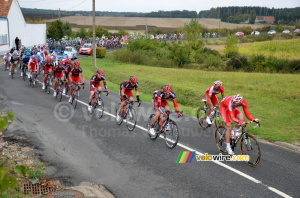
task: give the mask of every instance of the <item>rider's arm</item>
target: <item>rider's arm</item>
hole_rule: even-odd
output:
[[[85,78],[83,72],[81,72],[81,76],[83,81],[82,80],[83,84],[85,82]]]
[[[229,111],[229,114],[233,121],[239,124],[240,125],[242,125],[244,122],[236,118],[234,112],[233,111]]]
[[[106,85],[106,80],[104,76],[102,76],[103,83],[105,90],[108,90],[107,83]]]
[[[250,114],[248,111],[247,106],[247,102],[243,99],[240,104],[243,106],[243,109],[246,117],[251,121],[255,120],[254,119]]]

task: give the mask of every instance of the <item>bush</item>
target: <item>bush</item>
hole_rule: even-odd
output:
[[[105,58],[106,54],[106,48],[104,47],[96,47],[96,58]],[[91,54],[93,54],[93,50],[92,49]]]
[[[300,71],[300,60],[293,60],[289,62],[287,66],[288,71],[292,73],[299,73]]]
[[[248,71],[254,71],[252,70],[259,71],[264,71],[264,67],[265,57],[264,55],[253,55],[255,56],[251,56],[249,60],[249,64],[250,68],[249,66]]]
[[[250,69],[247,67],[249,66],[247,57],[243,56],[233,56],[235,57],[231,57],[229,61],[228,61],[226,65],[227,65],[226,70],[238,70],[242,69],[246,71],[246,70]]]
[[[224,65],[223,62],[220,57],[212,55],[213,54],[209,54],[205,59],[205,62],[206,66],[211,67],[217,68],[221,68]]]

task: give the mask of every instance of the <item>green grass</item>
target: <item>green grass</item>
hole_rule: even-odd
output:
[[[259,42],[246,45],[239,47],[239,52],[240,54],[248,56],[262,54],[268,57],[270,56],[274,56],[278,58],[284,59],[295,60],[299,60],[300,58],[300,39],[294,39],[292,40],[281,40],[273,41]]]
[[[136,65],[119,63],[104,59],[97,59],[97,66],[103,70],[108,82],[109,89],[118,92],[120,83],[129,78],[130,75],[136,75],[138,79],[141,98],[144,102],[151,102],[153,91],[160,89],[163,85],[167,83],[171,85],[178,99],[179,107],[187,115],[195,116],[196,109],[202,105],[200,101],[203,97],[206,90],[215,80],[221,80],[225,89],[225,95],[233,95],[239,93],[243,95],[247,102],[249,111],[253,117],[261,119],[261,128],[255,129],[248,127],[248,130],[259,137],[272,141],[296,142],[300,140],[300,75],[284,74],[242,73],[244,72],[215,72],[186,69],[164,68]],[[91,56],[80,60],[83,70],[88,80],[96,69],[91,67],[92,60]]]

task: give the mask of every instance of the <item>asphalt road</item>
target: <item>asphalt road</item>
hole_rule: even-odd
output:
[[[18,73],[12,80],[1,65],[0,70],[0,98],[1,108],[13,110],[15,117],[15,121],[10,127],[6,135],[11,136],[25,135],[31,139],[31,143],[40,151],[40,155],[43,160],[52,164],[51,176],[62,180],[67,185],[76,185],[83,181],[88,181],[103,184],[117,197],[263,197],[300,197],[300,157],[299,153],[268,144],[260,142],[262,157],[260,164],[255,167],[251,167],[242,162],[199,162],[195,159],[189,164],[176,164],[180,151],[194,150],[201,153],[218,154],[214,141],[212,128],[206,131],[200,129],[195,119],[187,116],[180,119],[175,119],[180,129],[180,135],[179,144],[173,149],[167,149],[163,139],[151,140],[144,128],[147,128],[147,120],[152,111],[152,105],[144,102],[141,107],[136,109],[139,115],[137,126],[133,132],[128,131],[124,122],[121,126],[116,125],[113,115],[115,107],[119,100],[118,93],[112,93],[108,96],[103,96],[106,114],[99,121],[94,115],[88,116],[86,103],[88,102],[89,86],[80,91],[79,99],[82,101],[75,110],[68,104],[66,96],[60,103],[41,89],[41,84],[37,84],[36,88],[31,88],[28,81],[24,82]]]

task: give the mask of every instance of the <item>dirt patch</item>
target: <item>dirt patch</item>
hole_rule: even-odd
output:
[[[133,17],[96,17],[96,25],[100,25],[107,28],[111,27],[115,29],[124,28],[124,29],[133,28],[145,28],[146,23],[149,28],[164,29],[169,30],[176,29],[182,27],[186,24],[190,22],[191,18],[155,18]],[[249,26],[255,28],[262,27],[262,25],[254,24],[256,25],[244,24],[234,24],[230,23],[222,22],[218,19],[197,19],[199,22],[201,24],[207,28],[226,28],[233,29],[238,27]],[[92,26],[92,16],[70,16],[66,17],[62,17],[60,20],[75,24],[79,26]],[[57,19],[46,20],[50,22]]]

